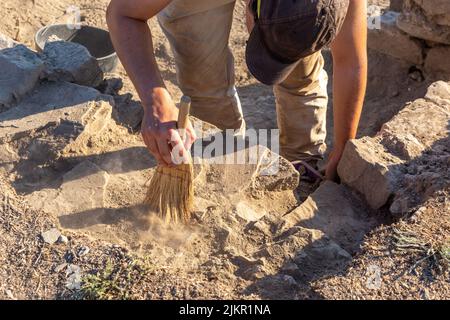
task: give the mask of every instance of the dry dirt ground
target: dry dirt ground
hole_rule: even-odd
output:
[[[154,162],[143,147],[138,131],[140,114],[136,94],[121,65],[115,74],[106,75],[110,82],[102,90],[114,95],[115,104],[112,116],[115,121],[108,121],[101,136],[92,135],[87,149],[76,146],[61,156],[62,161],[34,166],[35,159],[21,157],[26,140],[8,146],[7,155],[16,155],[14,168],[2,167],[0,178],[0,298],[9,299],[235,299],[239,298],[258,299],[429,299],[450,298],[448,262],[450,258],[449,246],[450,218],[448,184],[433,193],[410,214],[400,219],[391,218],[386,209],[370,210],[359,195],[348,188],[327,182],[303,204],[295,195],[295,173],[281,158],[281,173],[276,182],[254,179],[254,174],[261,168],[245,166],[230,169],[225,166],[202,165],[196,168],[196,201],[195,222],[190,226],[173,228],[165,226],[155,219],[150,222],[143,218],[141,202]],[[369,85],[359,136],[373,136],[409,102],[424,96],[428,87],[435,79],[418,77],[408,64],[371,51]],[[65,11],[71,5],[80,6],[83,20],[90,25],[105,27],[105,10],[108,0],[5,0],[0,3],[0,32],[32,48],[35,30],[50,23],[66,21]],[[242,2],[237,2],[230,45],[235,55],[237,84],[248,126],[255,128],[277,128],[272,89],[257,83],[245,68],[244,51],[247,34],[244,23]],[[157,57],[169,89],[176,100],[180,97],[170,48],[156,22],[151,21]],[[56,227],[69,239],[64,243],[49,245],[43,242],[41,233]],[[328,71],[332,68],[329,52],[324,52]],[[332,113],[330,107],[328,129],[332,133]],[[51,134],[49,130],[36,138],[45,140]],[[301,217],[302,224],[296,224],[296,215]],[[385,6],[389,1],[372,1]],[[314,217],[317,207],[321,208],[320,214]],[[121,89],[117,78],[124,82]]]

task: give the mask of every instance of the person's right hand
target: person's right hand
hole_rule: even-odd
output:
[[[141,133],[145,143],[150,152],[156,159],[160,165],[173,167],[174,163],[174,157],[171,153],[172,149],[176,147],[176,150],[179,150],[179,157],[184,158],[192,145],[196,138],[195,132],[189,120],[186,130],[185,141],[182,141],[181,137],[177,129],[178,109],[175,105],[168,91],[164,88],[153,89],[151,106],[144,106],[144,114],[141,129]]]

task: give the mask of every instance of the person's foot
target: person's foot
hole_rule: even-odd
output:
[[[299,172],[302,180],[311,182],[315,182],[324,180],[324,176],[318,171],[317,166],[317,161],[310,161],[299,160],[291,162],[296,170]]]
[[[302,160],[290,162],[294,165],[294,168],[298,171],[300,175],[300,179],[299,184],[296,190],[297,196],[301,202],[305,201],[309,196],[311,194],[318,188],[320,184],[324,179],[323,175],[318,171],[317,166],[317,161],[311,161],[309,162]]]

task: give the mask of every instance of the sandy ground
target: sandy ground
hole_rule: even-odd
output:
[[[441,269],[440,260],[450,225],[436,221],[448,221],[448,194],[437,195],[424,204],[425,212],[408,222],[400,221],[393,224],[380,213],[368,210],[357,196],[337,188],[352,205],[357,205],[356,222],[362,232],[353,235],[354,244],[337,236],[338,246],[322,234],[337,232],[338,228],[299,229],[292,235],[280,234],[280,213],[287,214],[300,204],[288,188],[280,193],[259,194],[257,189],[247,189],[245,171],[236,182],[236,174],[228,174],[225,168],[208,168],[197,174],[210,184],[200,186],[196,195],[199,199],[196,225],[172,230],[154,221],[151,232],[142,232],[139,204],[152,160],[143,148],[140,136],[112,122],[108,137],[110,145],[91,149],[86,159],[102,169],[99,179],[107,179],[105,209],[97,216],[107,221],[103,225],[86,222],[85,217],[97,215],[95,211],[82,212],[70,220],[58,219],[58,212],[52,215],[36,209],[36,203],[52,194],[52,185],[60,184],[62,173],[74,168],[74,164],[49,172],[37,191],[33,176],[11,183],[10,177],[1,177],[0,184],[3,194],[1,216],[0,263],[3,267],[0,274],[0,297],[33,299],[46,298],[146,299],[209,298],[266,298],[273,299],[348,298],[416,298],[420,299],[449,297],[448,271]],[[409,76],[409,65],[370,51],[369,87],[359,135],[373,135],[408,102],[423,96],[431,79],[421,83]],[[105,11],[108,1],[62,0],[5,0],[0,3],[1,20],[0,31],[32,48],[35,30],[50,23],[66,21],[65,11],[72,4],[79,6],[85,23],[105,28]],[[271,88],[257,83],[245,68],[244,53],[247,32],[244,24],[243,3],[238,1],[230,42],[236,61],[236,80],[248,126],[256,128],[276,128],[273,92]],[[174,63],[167,42],[155,21],[151,21],[157,58],[168,87],[176,100],[181,96],[177,87]],[[279,267],[288,270],[294,266],[283,263],[284,254],[290,254],[292,247],[302,248],[296,255],[314,257],[315,252],[332,251],[328,257],[320,255],[306,263],[310,269],[294,276],[297,281],[276,272]],[[361,279],[361,272],[372,262],[383,268],[383,283],[396,283],[393,288],[387,284],[375,292],[368,290]],[[80,266],[89,279],[82,292],[67,289],[68,265]],[[62,227],[69,240],[68,244],[47,247],[40,239],[39,234],[52,227]],[[395,232],[414,234],[422,251],[397,254]],[[112,78],[121,78],[124,83],[119,95],[131,93],[136,100],[136,94],[123,69],[120,65]],[[246,223],[239,210],[247,214],[264,213],[265,217],[261,224]],[[329,269],[316,263],[321,260],[337,263]],[[243,190],[223,190],[228,185],[241,185]],[[330,54],[324,51],[328,68],[331,72]],[[330,107],[328,129],[332,133],[332,113]],[[346,255],[351,254],[355,259],[349,267]],[[272,277],[259,277],[260,271],[271,273]],[[89,254],[80,254],[86,246],[91,249]],[[124,166],[124,160],[133,157],[134,161]],[[340,223],[345,224],[351,218],[343,217]],[[430,259],[421,260],[425,251]],[[377,1],[385,7],[388,1]],[[327,143],[332,144],[331,133]]]

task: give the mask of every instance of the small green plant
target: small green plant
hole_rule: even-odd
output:
[[[439,246],[434,245],[421,239],[413,232],[406,230],[401,230],[394,228],[393,244],[395,252],[402,253],[416,254],[420,257],[413,264],[409,269],[409,273],[416,273],[416,269],[420,266],[430,270],[436,270],[439,274],[443,272],[450,262],[450,244],[447,242],[446,244]]]
[[[447,265],[450,264],[450,243],[445,243],[447,244],[442,245],[441,249],[439,251],[440,255]]]
[[[151,267],[147,259],[132,258],[128,263],[115,264],[110,259],[106,263],[104,269],[100,270],[93,274],[89,274],[84,277],[81,290],[82,292],[83,298],[94,300],[124,300],[131,299],[132,297],[133,286],[146,276]]]

